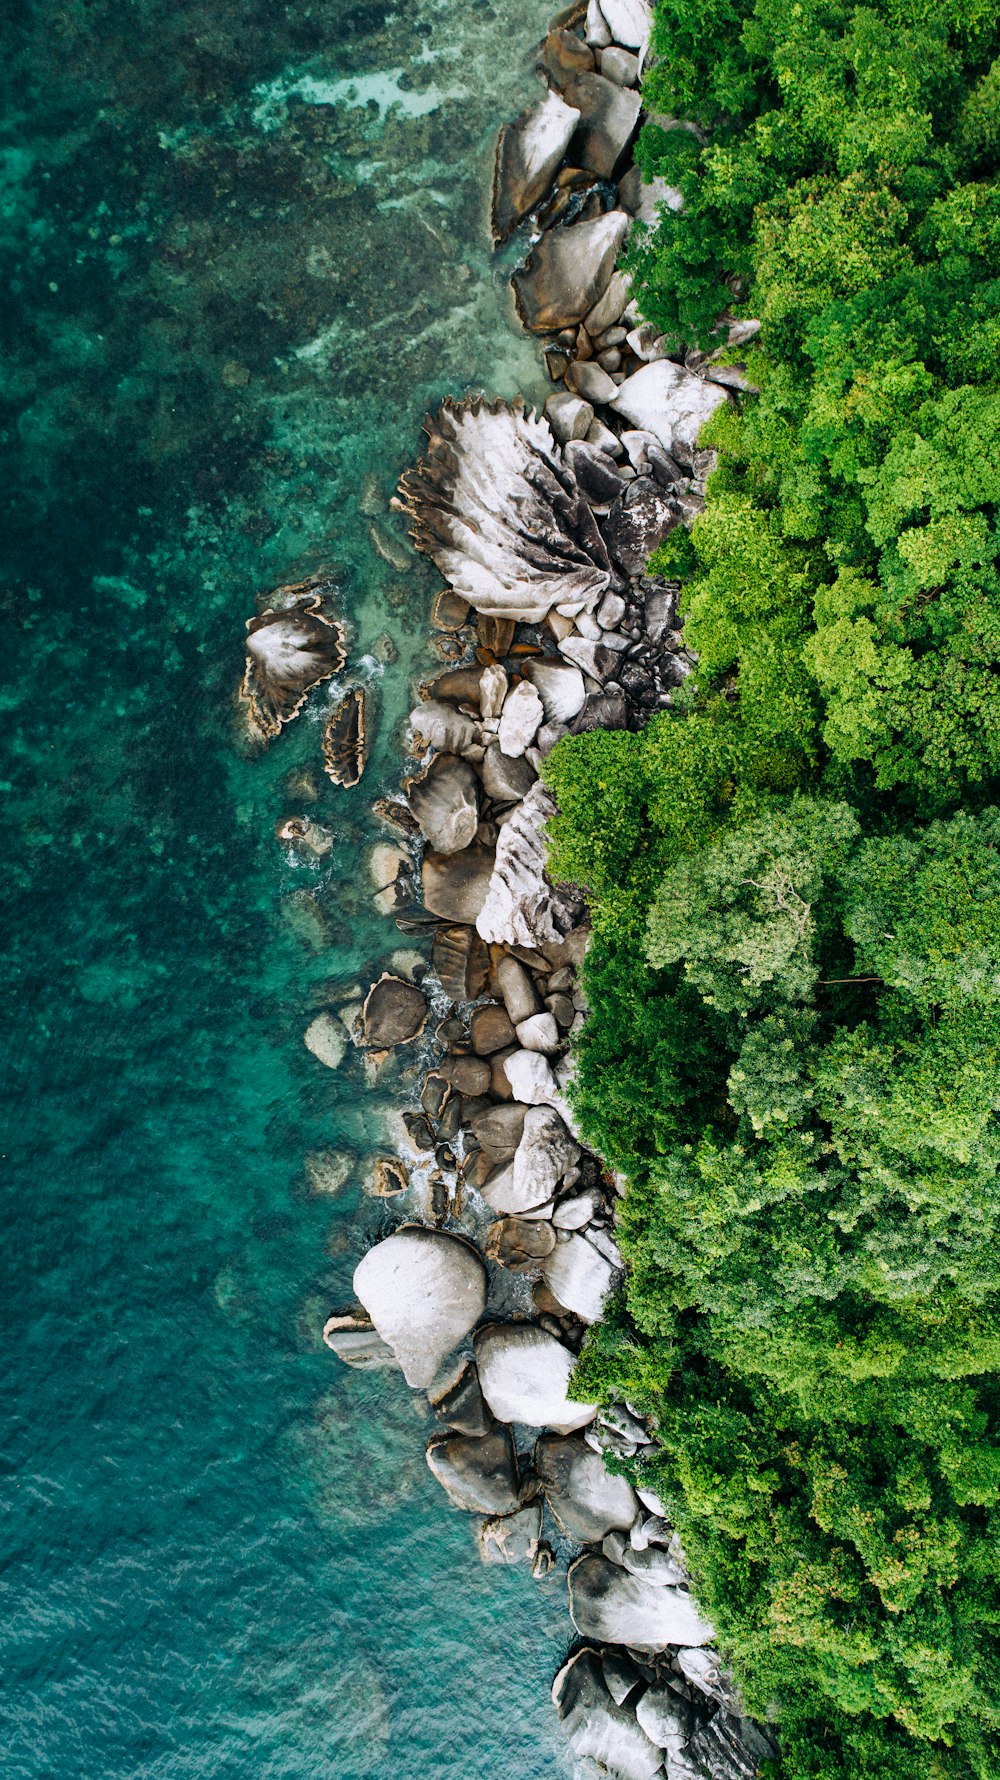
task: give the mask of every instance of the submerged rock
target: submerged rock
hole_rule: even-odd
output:
[[[534,247],[524,269],[514,275],[513,284],[518,317],[529,332],[544,333],[555,332],[583,321],[606,291],[631,220],[625,211],[611,211],[597,218],[548,231]],[[618,97],[621,91],[605,82]]]
[[[335,709],[326,724],[323,734],[323,754],[325,770],[333,782],[346,788],[355,786],[363,775],[367,762],[369,742],[367,731],[367,694],[363,688],[357,687],[348,692]]]
[[[322,1064],[331,1069],[337,1069],[343,1061],[347,1046],[347,1035],[341,1020],[329,1012],[319,1013],[311,1022],[304,1033],[303,1040],[306,1047]]]
[[[491,209],[491,227],[495,244],[503,240],[545,195],[564,157],[579,120],[580,112],[551,90],[540,105],[523,113],[512,123],[502,127],[497,142]]]
[[[582,1437],[543,1435],[536,1444],[534,1462],[552,1512],[561,1530],[571,1538],[587,1544],[601,1540],[613,1529],[628,1530],[639,1511],[635,1492],[627,1479],[609,1474],[600,1454],[594,1451]]]
[[[409,1385],[426,1388],[433,1380],[442,1362],[475,1325],[486,1308],[486,1272],[478,1253],[461,1238],[415,1226],[406,1226],[373,1247],[362,1259],[354,1273],[354,1290],[371,1317],[377,1331],[394,1352]]]
[[[637,1578],[602,1555],[586,1554],[570,1566],[569,1577],[570,1614],[581,1636],[654,1654],[672,1645],[698,1646],[711,1642],[714,1634],[710,1625],[702,1618],[692,1597],[680,1588],[654,1586]]]
[[[323,595],[332,590],[332,584],[325,580],[293,584],[276,589],[271,598],[277,603],[247,622],[245,670],[240,692],[251,733],[266,742],[300,711],[310,688],[342,671],[347,658],[345,627],[324,615],[321,609]]]
[[[478,1332],[474,1341],[481,1386],[488,1406],[498,1420],[569,1432],[590,1423],[596,1415],[596,1406],[579,1403],[569,1395],[569,1380],[575,1365],[575,1355],[544,1330],[533,1324],[493,1324]],[[698,1639],[682,1639],[687,1643],[697,1643]]]
[[[612,579],[611,564],[591,510],[565,466],[547,420],[525,410],[522,401],[510,405],[469,397],[461,404],[446,400],[436,417],[425,422],[429,445],[419,465],[400,481],[404,508],[411,518],[413,543],[433,560],[447,580],[483,616],[539,623],[553,606],[571,600],[595,604]]]
[[[433,1435],[426,1449],[427,1464],[455,1506],[463,1511],[493,1515],[504,1515],[516,1511],[520,1502],[520,1483],[516,1454],[509,1429],[495,1427],[480,1438],[458,1433],[442,1433]]]

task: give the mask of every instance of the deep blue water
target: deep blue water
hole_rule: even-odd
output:
[[[447,389],[537,390],[535,352],[515,331],[483,231],[492,134],[531,92],[530,53],[545,21],[537,0],[327,0],[311,5],[12,1],[4,10],[1,235],[13,295],[5,307],[0,450],[4,1021],[0,1657],[0,1771],[6,1780],[271,1780],[545,1780],[568,1772],[545,1696],[568,1633],[562,1586],[478,1565],[470,1521],[448,1509],[422,1458],[427,1419],[396,1374],[350,1374],[320,1345],[319,1330],[382,1215],[353,1180],[336,1198],[310,1190],[303,1158],[316,1149],[371,1153],[399,1083],[367,1091],[355,1060],[333,1075],[306,1053],[300,1035],[334,979],[368,981],[393,943],[363,877],[371,798],[389,786],[432,582],[420,564],[396,572],[376,555],[358,498],[366,474],[387,494],[416,447],[422,410]],[[334,687],[263,758],[247,755],[235,710],[243,625],[258,590],[330,565],[355,635],[351,667],[371,683],[382,715],[375,759],[357,793],[340,793],[318,775],[318,720]],[[329,870],[292,869],[273,836],[297,770],[317,779],[316,815],[338,836]],[[384,673],[369,651],[387,632],[402,654]]]

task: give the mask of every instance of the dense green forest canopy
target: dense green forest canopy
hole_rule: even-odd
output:
[[[673,707],[639,735],[602,732],[563,741],[546,766],[560,806],[550,834],[552,873],[589,887],[595,930],[585,974],[592,1012],[577,1049],[576,1104],[585,1133],[629,1182],[621,1226],[630,1282],[581,1359],[580,1387],[637,1402],[658,1420],[659,1455],[645,1476],[670,1502],[696,1581],[753,1711],[778,1720],[783,1780],[983,1780],[1000,1772],[1000,595],[995,531],[1000,478],[1000,14],[981,0],[832,5],[816,0],[659,0],[640,160],[683,191],[685,205],[633,239],[629,259],[644,313],[678,343],[718,350],[720,312],[761,319],[748,365],[759,394],[715,417],[705,438],[719,449],[705,514],[664,546],[653,566],[682,582],[686,640],[699,666]]]

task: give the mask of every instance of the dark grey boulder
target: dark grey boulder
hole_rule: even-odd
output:
[[[636,478],[616,500],[609,514],[602,522],[602,534],[613,558],[627,574],[641,574],[651,554],[678,522],[675,504],[653,478]]]
[[[475,1362],[465,1358],[444,1382],[429,1393],[429,1401],[437,1418],[454,1431],[473,1437],[481,1437],[489,1431],[491,1419],[487,1411],[479,1384]]]
[[[455,1506],[464,1511],[492,1515],[513,1513],[520,1506],[520,1482],[515,1449],[509,1429],[494,1427],[488,1434],[478,1438],[456,1433],[443,1433],[432,1436],[426,1450],[427,1463]]]

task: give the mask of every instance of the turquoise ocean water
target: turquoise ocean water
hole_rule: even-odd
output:
[[[355,1059],[334,1075],[305,1052],[300,1035],[335,980],[372,980],[394,940],[364,881],[370,800],[396,778],[396,733],[422,653],[431,577],[420,563],[394,570],[376,553],[358,498],[366,476],[386,495],[415,449],[423,408],[449,389],[540,392],[536,351],[516,333],[484,233],[492,136],[532,91],[531,52],[546,19],[537,0],[321,0],[311,4],[13,0],[4,9],[0,221],[6,279],[0,448],[4,1025],[2,1166],[3,1400],[0,1427],[0,1775],[18,1780],[549,1780],[568,1771],[545,1695],[569,1632],[563,1587],[478,1564],[470,1521],[450,1510],[422,1461],[427,1420],[396,1374],[349,1374],[319,1344],[323,1316],[349,1296],[352,1266],[385,1215],[350,1182],[337,1196],[311,1191],[303,1158],[316,1149],[371,1153],[402,1081],[367,1089]],[[263,758],[245,753],[235,710],[243,626],[258,591],[323,566],[335,572],[355,640],[349,672],[370,683],[381,715],[374,760],[358,792],[337,792],[316,770],[327,690]],[[319,793],[307,812],[335,829],[333,858],[322,870],[291,866],[273,836],[276,821],[301,809],[303,771]]]

